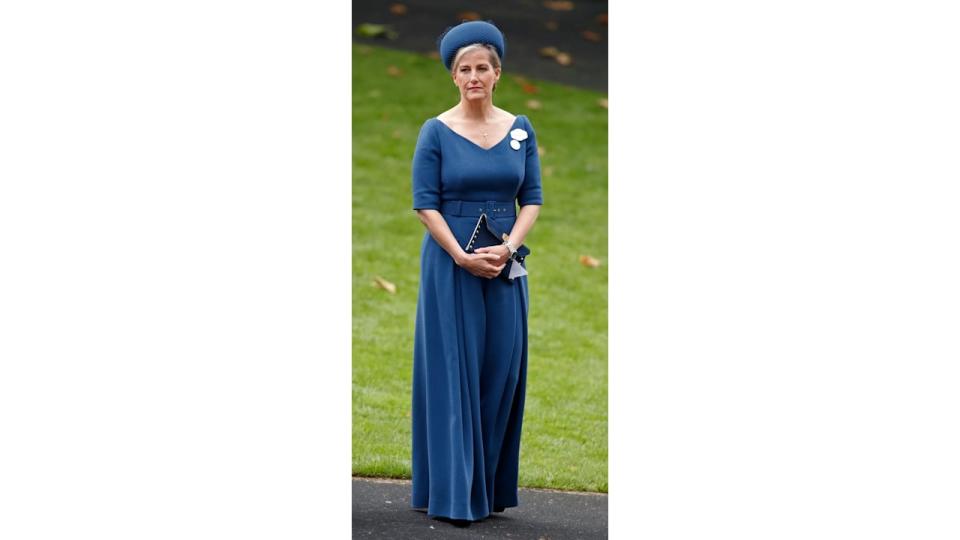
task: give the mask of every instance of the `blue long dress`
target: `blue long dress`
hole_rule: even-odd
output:
[[[485,518],[496,509],[516,506],[520,441],[527,371],[528,277],[512,280],[478,278],[456,264],[447,252],[426,232],[422,241],[420,278],[415,330],[412,391],[412,508],[427,508],[427,516],[476,521]],[[413,208],[439,210],[462,248],[466,245],[482,211],[508,234],[516,220],[516,205],[542,204],[540,167],[534,131],[527,118],[520,114],[514,121],[510,131],[523,130],[528,136],[514,149],[510,132],[491,149],[483,149],[434,118],[426,120],[421,129],[412,160]]]

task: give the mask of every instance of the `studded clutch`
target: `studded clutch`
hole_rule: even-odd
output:
[[[498,226],[483,213],[479,218],[466,247],[464,248],[466,253],[474,253],[477,248],[500,245],[508,238],[508,234],[500,230]],[[511,282],[516,278],[527,274],[525,267],[525,258],[530,254],[530,250],[524,245],[520,245],[511,257],[511,261],[506,265],[498,276]]]

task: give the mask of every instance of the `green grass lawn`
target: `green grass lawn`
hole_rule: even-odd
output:
[[[536,94],[525,93],[508,62],[495,94],[495,105],[530,118],[543,154],[541,158],[544,207],[526,242],[532,252],[527,262],[530,290],[528,382],[520,461],[520,486],[607,492],[607,110],[598,104],[603,94],[535,80]],[[353,475],[410,478],[410,403],[413,337],[418,282],[420,246],[424,229],[411,208],[411,158],[421,123],[456,104],[459,93],[439,61],[423,55],[354,44],[353,53],[353,187],[352,191],[353,429]],[[376,275],[397,285],[396,295],[372,285]],[[584,267],[578,260],[584,254],[602,261],[598,268]],[[539,110],[527,107],[530,98],[541,102]]]

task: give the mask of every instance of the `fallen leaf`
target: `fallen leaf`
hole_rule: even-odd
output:
[[[603,108],[607,109],[608,107],[608,102],[607,98],[600,98],[597,102],[598,105]]]
[[[555,21],[550,20],[552,21],[549,21],[545,22],[545,26],[548,30],[553,31],[557,31],[559,27],[558,23]]]
[[[533,99],[529,99],[526,103],[527,108],[534,110],[538,110],[542,108],[542,105],[540,101]]]
[[[381,91],[377,89],[372,90],[368,92],[368,97],[374,98],[378,98],[381,97]]]
[[[374,285],[385,290],[391,294],[396,294],[396,285],[386,280],[379,276],[374,277]]]
[[[394,3],[389,8],[391,13],[395,15],[401,16],[407,14],[407,6],[401,3]]]
[[[562,53],[557,54],[555,58],[556,62],[563,66],[567,66],[571,64],[572,60],[571,56],[567,53],[560,52]]]
[[[601,263],[596,259],[587,255],[580,255],[579,261],[583,266],[590,267],[598,267]]]
[[[482,16],[478,13],[473,11],[467,11],[463,12],[457,13],[457,17],[462,20],[471,21],[480,20]]]
[[[539,49],[539,55],[546,57],[556,57],[560,51],[554,47],[550,46]]]
[[[394,65],[390,65],[387,69],[387,74],[394,77],[399,77],[403,75],[403,70]]]
[[[543,157],[546,153],[545,147],[541,145],[538,145],[538,155],[539,157]]]
[[[608,16],[606,13],[602,13],[598,15],[597,16],[595,20],[598,23],[605,26],[608,24]]]
[[[546,8],[557,11],[570,11],[574,9],[574,2],[567,0],[547,0],[542,3]]]
[[[365,46],[359,46],[357,49],[358,52],[363,55],[367,55],[371,54],[373,50],[372,47],[367,46],[363,45]]]
[[[388,26],[368,23],[364,23],[357,26],[356,33],[362,37],[375,38],[386,38],[392,40],[397,38],[399,35]]]
[[[401,139],[402,137],[402,132],[399,130],[394,130],[391,135],[394,139]]]
[[[539,93],[539,88],[534,85],[529,80],[522,76],[512,76],[513,81],[520,86],[521,90],[526,93]]]
[[[547,177],[548,177],[552,176],[554,172],[554,168],[550,166],[543,168],[543,175]]]
[[[439,52],[435,50],[429,51],[431,52],[426,53],[426,56],[433,59],[439,59],[440,57]]]
[[[601,42],[603,38],[599,33],[589,30],[585,30],[580,33],[586,40],[596,42]]]

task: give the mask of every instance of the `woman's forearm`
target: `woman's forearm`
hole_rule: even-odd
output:
[[[433,238],[451,257],[459,265],[466,254],[457,241],[445,220],[439,211],[431,209],[417,210],[417,215]],[[521,207],[509,236],[510,242],[515,248],[522,245],[527,235],[532,228],[539,214],[540,205],[526,205]]]
[[[526,205],[521,207],[514,225],[509,235],[510,243],[516,248],[522,245],[528,233],[533,226],[538,216],[540,209],[540,205]]]
[[[439,211],[431,209],[417,210],[417,215],[433,238],[452,258],[459,265],[466,254],[455,238],[447,223]]]

